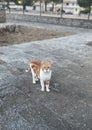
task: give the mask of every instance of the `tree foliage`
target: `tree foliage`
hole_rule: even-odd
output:
[[[49,0],[55,3],[63,3],[63,0]]]
[[[83,11],[87,14],[88,12],[88,18],[89,20],[91,10],[92,0],[77,0],[78,4],[80,7],[84,7],[86,9]]]
[[[22,5],[29,6],[33,4],[33,0],[10,0],[12,1],[17,5],[19,5],[21,2]]]
[[[82,7],[86,8],[92,5],[92,0],[77,0],[79,6]]]

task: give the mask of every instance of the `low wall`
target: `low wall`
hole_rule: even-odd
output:
[[[6,22],[6,14],[5,10],[1,9],[0,12],[0,23]]]
[[[52,24],[60,25],[67,26],[75,27],[88,28],[92,29],[92,20],[79,19],[67,18],[54,17],[46,16],[38,16],[34,15],[20,14],[7,14],[7,19],[17,20],[31,22],[38,22]]]

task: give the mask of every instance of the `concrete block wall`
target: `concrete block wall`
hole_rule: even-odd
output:
[[[1,9],[0,12],[0,23],[6,22],[6,14],[5,10]]]
[[[25,14],[27,15],[23,14],[7,14],[7,19],[16,20],[24,21],[33,22],[38,22],[52,24],[61,25],[65,26],[76,27],[87,28],[92,29],[92,20],[80,19],[67,18],[53,17],[47,16],[43,16],[29,15]]]

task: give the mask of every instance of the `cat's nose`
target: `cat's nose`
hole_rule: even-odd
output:
[[[51,70],[48,69],[47,71],[49,72]]]

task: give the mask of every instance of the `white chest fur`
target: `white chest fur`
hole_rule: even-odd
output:
[[[40,79],[44,81],[50,80],[51,79],[51,75],[52,71],[51,70],[48,72],[44,72],[41,68],[40,73]]]

